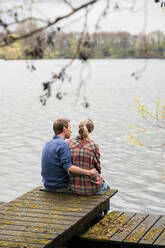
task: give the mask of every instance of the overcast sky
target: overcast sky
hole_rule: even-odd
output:
[[[143,0],[137,0],[136,3],[135,9],[140,11],[134,12],[127,10],[121,10],[123,11],[118,10],[111,12],[111,10],[108,13],[105,19],[101,23],[101,31],[128,31],[131,33],[135,34],[139,33],[143,31],[145,19],[144,16],[144,8],[143,8],[145,1]],[[165,14],[160,7],[160,3],[156,4],[153,0],[147,0],[147,11],[148,15],[147,22],[146,32],[149,32],[157,30],[165,31]],[[51,17],[52,21],[56,17],[68,13],[69,9],[64,4],[62,0],[48,0],[46,1],[42,0],[42,4],[38,7],[45,17]],[[93,32],[97,17],[99,16],[100,12],[104,7],[106,2],[105,0],[100,0],[91,11],[90,16],[88,22],[88,28],[90,32]],[[69,26],[69,22],[64,21],[64,26],[67,26],[64,31],[80,31],[81,25],[82,25],[81,21],[77,21],[78,16],[80,16],[84,13],[82,12],[73,16],[75,20],[76,18],[76,22]],[[111,8],[115,5],[116,1],[123,8],[127,8],[131,7],[133,0],[120,0],[118,1],[114,0],[110,0]],[[85,0],[71,0],[76,5],[86,2]]]
[[[161,2],[156,4],[154,0],[113,0],[109,0],[110,4],[110,8],[106,17],[101,23],[101,29],[98,31],[127,31],[134,34],[137,34],[143,31],[145,19],[144,9],[144,3],[147,1],[147,11],[148,15],[146,29],[147,33],[152,31],[159,30],[165,32],[165,14],[162,10],[160,6]],[[34,5],[33,10],[33,14],[47,18],[53,20],[57,17],[65,14],[70,12],[70,8],[65,4],[63,0],[37,0],[38,3]],[[88,21],[88,28],[89,32],[94,32],[95,23],[98,17],[106,4],[106,0],[99,0],[97,4],[95,4],[90,13]],[[72,19],[76,21],[70,25],[70,21],[68,20],[58,24],[60,26],[65,28],[63,31],[67,32],[72,31],[81,31],[82,21],[78,21],[78,17],[84,14],[84,11],[74,15]],[[86,0],[72,0],[73,5],[77,7],[78,6],[88,1]],[[8,0],[3,1],[4,5],[12,6],[11,4],[22,1],[20,0]],[[111,11],[116,3],[122,8],[120,9],[126,8],[128,9],[121,10]],[[136,2],[135,8],[135,12],[128,10],[131,6],[133,2]],[[23,0],[25,7],[29,5],[31,1],[29,0]]]

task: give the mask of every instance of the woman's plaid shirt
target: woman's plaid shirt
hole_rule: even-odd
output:
[[[88,170],[93,168],[97,168],[98,172],[101,173],[100,160],[100,154],[98,145],[92,140],[88,140],[84,141],[79,139],[80,138],[76,138],[68,141],[68,144],[71,152],[73,165]],[[96,184],[92,182],[92,178],[88,176],[84,175],[78,175],[71,173],[69,175],[69,184],[71,191],[77,194],[86,195],[91,195],[97,193],[100,189],[101,186]]]

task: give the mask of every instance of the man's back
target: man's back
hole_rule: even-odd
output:
[[[56,135],[51,140],[46,143],[43,149],[42,154],[42,159],[41,163],[42,165],[42,169],[41,174],[43,178],[43,183],[46,188],[51,189],[55,189],[64,188],[68,186],[68,179],[69,181],[67,169],[72,165],[70,152],[69,149],[68,145],[60,136]]]

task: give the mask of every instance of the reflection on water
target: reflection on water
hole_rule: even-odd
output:
[[[76,134],[77,126],[80,120],[84,118],[89,117],[95,121],[95,129],[93,136],[100,146],[103,176],[110,182],[111,187],[119,190],[118,194],[112,199],[111,207],[117,209],[122,210],[144,212],[165,213],[164,206],[164,195],[165,185],[162,181],[161,175],[160,156],[160,151],[148,150],[147,149],[127,144],[124,140],[130,131],[128,125],[132,123],[142,127],[148,127],[146,123],[142,121],[136,111],[136,107],[133,98],[134,95],[147,106],[152,108],[156,97],[164,98],[164,60],[149,60],[147,69],[140,80],[136,81],[130,76],[132,72],[143,67],[144,60],[91,60],[92,78],[86,82],[86,95],[90,103],[90,109],[84,109],[81,103],[81,97],[75,105],[76,88],[79,80],[78,74],[79,66],[79,61],[75,62],[74,66],[70,69],[73,76],[72,83],[66,83],[64,91],[68,93],[61,102],[53,96],[44,108],[40,103],[38,98],[41,91],[41,82],[49,78],[51,71],[59,69],[64,60],[36,61],[39,70],[31,74],[27,71],[24,61],[0,61],[0,147],[0,186],[1,190],[0,201],[8,201],[41,184],[40,169],[40,158],[43,145],[53,135],[52,128],[52,124],[55,119],[61,117],[65,117],[70,118],[72,122],[73,136]],[[155,130],[148,133],[142,133],[140,137],[142,141],[150,145],[157,145],[164,141],[163,131]]]

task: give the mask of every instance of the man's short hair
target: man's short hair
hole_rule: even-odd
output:
[[[62,119],[58,119],[54,122],[53,127],[54,133],[57,135],[63,132],[63,129],[64,127],[68,128],[68,123],[71,121],[69,119],[61,118]]]

